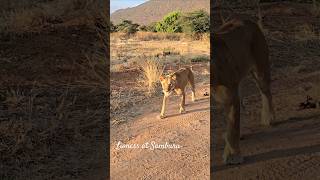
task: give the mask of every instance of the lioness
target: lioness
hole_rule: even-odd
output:
[[[161,119],[166,117],[165,115],[165,111],[167,100],[167,99],[172,93],[174,91],[179,95],[181,95],[180,109],[180,113],[184,113],[185,111],[185,88],[188,83],[188,81],[191,86],[192,92],[192,101],[195,101],[195,91],[194,76],[191,69],[187,67],[188,68],[182,68],[175,72],[165,76],[161,75],[160,80],[164,94],[162,107],[161,111],[160,116]]]
[[[227,120],[227,130],[225,134],[225,145],[223,158],[226,164],[238,164],[244,161],[240,152],[239,142],[240,134],[240,100],[238,92],[239,84],[243,78],[249,74],[252,74],[260,91],[262,99],[262,104],[261,123],[264,125],[270,125],[274,118],[274,113],[272,103],[272,98],[270,90],[270,68],[268,51],[268,47],[264,36],[257,24],[249,20],[233,19],[219,28],[217,32],[213,33],[213,43],[212,45],[214,53],[213,66],[213,96],[216,102],[220,103],[223,105]]]

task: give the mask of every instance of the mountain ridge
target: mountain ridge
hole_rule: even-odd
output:
[[[188,0],[186,4],[186,0],[150,0],[146,2],[135,7],[131,7],[124,9],[120,9],[116,11],[111,14],[110,19],[113,23],[117,24],[124,20],[130,20],[136,23],[146,25],[160,20],[167,14],[173,11],[178,10],[184,12],[188,12],[202,9],[206,11],[206,12],[210,12],[210,0]]]

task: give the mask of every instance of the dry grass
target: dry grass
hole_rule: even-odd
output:
[[[152,94],[155,93],[156,88],[159,82],[159,78],[163,71],[162,67],[159,61],[155,60],[146,60],[141,63],[142,73],[142,81],[145,86],[147,86],[148,90],[148,94]]]
[[[112,37],[111,41],[119,39],[123,40],[130,39],[136,40],[139,41],[158,41],[167,40],[178,41],[184,38],[185,36],[184,34],[180,33],[164,33],[146,32],[138,32],[134,34],[129,36],[125,33],[121,32],[114,32],[116,33],[112,33],[111,37]]]
[[[31,89],[27,89],[24,87],[16,87],[7,91],[5,101],[0,103],[1,107],[9,107],[1,110],[4,115],[8,113],[8,120],[1,122],[0,131],[0,137],[2,140],[0,143],[0,149],[2,156],[0,166],[1,167],[0,178],[24,179],[52,179],[58,172],[67,177],[68,170],[61,167],[62,162],[61,159],[55,157],[57,152],[59,157],[70,158],[68,161],[69,166],[81,168],[79,160],[74,161],[70,155],[72,153],[76,154],[80,151],[84,151],[86,147],[79,147],[82,146],[73,144],[79,142],[85,143],[90,138],[83,130],[94,129],[95,125],[99,126],[96,120],[102,118],[99,114],[104,113],[105,109],[101,107],[89,108],[85,107],[84,102],[88,102],[89,98],[95,98],[96,92],[90,93],[85,97],[83,92],[79,93],[79,89],[86,89],[82,87],[71,87],[51,89],[47,90],[38,84]],[[70,152],[61,147],[61,144],[66,147],[76,147],[82,150]],[[39,96],[39,94],[46,94],[48,93],[57,94],[57,96]],[[74,107],[83,107],[81,112],[74,109]],[[46,142],[51,142],[49,147]],[[29,168],[25,167],[27,163]],[[44,178],[44,175],[49,177]]]
[[[196,55],[210,55],[210,38],[208,34],[204,34],[201,39],[196,41],[188,39],[175,40],[175,41],[166,39],[158,40],[142,41],[132,38],[124,40],[120,40],[119,33],[112,33],[110,37],[110,43],[111,63],[115,62],[128,61],[133,58],[141,58],[158,56],[162,56],[170,51],[170,55],[177,55],[188,56],[193,54]],[[150,33],[145,32],[140,34],[147,34],[148,37]],[[158,34],[156,33],[151,33],[152,34]]]
[[[313,6],[311,12],[313,15],[317,17],[320,16],[320,2],[317,2],[317,0],[313,0]]]
[[[182,39],[184,35],[180,33],[162,33],[144,32],[137,32],[133,38],[139,41],[156,41],[167,40],[178,41]]]
[[[83,76],[79,77],[79,79],[76,83],[81,86],[84,87],[89,87],[93,89],[97,88],[102,90],[106,90],[108,89],[106,80],[108,75],[107,66],[107,61],[103,55],[96,52],[95,54],[88,56],[90,55],[85,55],[86,59],[87,60],[83,63],[76,63],[74,68],[85,73],[84,74]]]
[[[315,28],[311,25],[306,24],[298,27],[296,32],[295,34],[295,38],[298,40],[304,41],[305,40],[319,39],[319,37],[318,33],[317,33]]]
[[[122,64],[115,64],[111,66],[110,67],[110,71],[113,72],[122,72],[126,69],[124,65]]]
[[[6,98],[4,102],[5,103],[10,107],[16,107],[22,102],[25,97],[24,93],[22,92],[18,89],[11,89],[6,91],[5,98]]]
[[[106,95],[108,70],[106,60],[106,41],[103,29],[97,37],[93,24],[96,16],[100,11],[96,7],[97,0],[56,0],[43,3],[38,3],[28,6],[14,6],[0,13],[0,36],[5,35],[7,40],[1,43],[1,59],[9,59],[1,62],[4,77],[12,76],[15,78],[1,78],[0,89],[0,179],[54,179],[58,177],[62,179],[78,179],[89,175],[103,164],[105,154],[103,133],[106,127],[105,118],[108,112]],[[33,76],[34,71],[37,75]]]
[[[99,14],[95,11],[100,5],[98,0],[88,0],[84,1],[76,0],[60,0],[47,3],[35,3],[34,5],[27,8],[18,8],[2,12],[0,18],[0,33],[15,33],[38,32],[47,27],[48,26],[53,26],[59,24],[65,23],[78,24],[78,25],[85,24],[93,24],[93,16]]]
[[[115,42],[120,39],[121,40],[126,40],[130,39],[138,41],[167,41],[165,40],[172,41],[209,41],[209,33],[199,34],[193,34],[177,33],[173,33],[153,32],[138,32],[134,34],[129,36],[125,33],[121,32],[115,32],[111,34],[111,42]]]

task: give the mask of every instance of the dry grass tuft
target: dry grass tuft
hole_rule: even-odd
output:
[[[122,72],[127,68],[123,65],[125,64],[113,64],[115,65],[111,65],[110,68],[110,72]]]
[[[148,94],[150,95],[155,92],[159,81],[159,78],[163,71],[160,62],[156,60],[146,60],[141,63],[142,73],[143,71],[142,81],[145,86],[147,86],[148,90]]]
[[[301,40],[302,41],[306,40],[319,39],[319,35],[317,33],[315,29],[312,25],[304,24],[306,25],[299,26],[297,29],[297,33],[296,31],[295,37],[297,40]]]
[[[112,33],[111,37],[112,37],[111,41],[114,40],[118,39],[125,40],[131,39],[139,41],[159,41],[164,40],[175,41],[179,41],[184,38],[185,35],[181,33],[163,33],[157,32],[159,33],[151,32],[138,32],[133,35],[129,36],[125,34],[127,33],[118,32],[114,32],[116,33]]]
[[[6,92],[6,100],[3,102],[5,103],[9,105],[9,106],[13,106],[14,107],[18,106],[19,103],[23,101],[25,97],[23,93],[24,92],[22,92],[18,89],[11,89]]]
[[[315,0],[313,0],[313,7],[311,11],[312,14],[317,17],[320,16],[320,2],[318,2]]]

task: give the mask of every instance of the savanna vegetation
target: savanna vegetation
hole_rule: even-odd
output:
[[[208,69],[210,45],[209,40],[209,26],[210,18],[208,13],[202,10],[198,10],[191,12],[186,12],[174,11],[169,13],[162,18],[158,22],[154,22],[147,25],[140,25],[129,20],[124,20],[120,23],[115,25],[111,22],[111,34],[110,38],[111,62],[110,66],[111,76],[111,115],[112,123],[118,123],[127,121],[139,114],[137,110],[131,111],[130,107],[135,104],[140,104],[161,97],[161,92],[159,78],[161,74],[176,70],[180,67],[196,65],[201,69]],[[202,79],[208,76],[208,70],[206,75],[196,77]]]
[[[209,33],[210,19],[209,14],[201,9],[197,11],[183,13],[179,11],[175,11],[170,13],[163,17],[160,21],[152,23],[148,25],[140,25],[133,22],[129,20],[123,20],[120,24],[114,25],[111,21],[111,32],[123,32],[127,33],[132,34],[139,31],[154,32],[178,33],[187,33],[191,34],[202,33]]]

